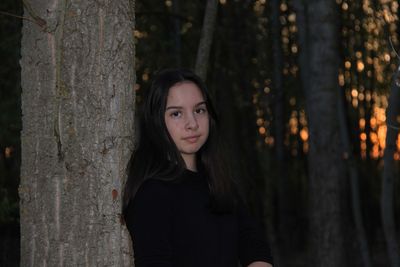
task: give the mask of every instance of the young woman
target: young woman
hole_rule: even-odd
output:
[[[258,224],[247,213],[226,167],[223,163],[224,156],[221,151],[217,116],[206,88],[200,78],[191,72],[184,70],[164,70],[156,76],[144,100],[138,146],[131,159],[124,197],[124,212],[125,220],[133,242],[135,267],[184,267],[237,267],[239,261],[243,267],[271,267],[272,259],[270,251]]]

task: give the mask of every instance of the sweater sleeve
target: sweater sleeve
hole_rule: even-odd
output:
[[[135,264],[136,267],[172,267],[171,230],[171,220],[172,216],[171,211],[171,190],[165,183],[155,180],[148,180],[140,187],[132,203],[128,207],[126,219],[127,227],[132,238]]]
[[[273,264],[273,261],[271,253],[270,248],[266,240],[264,232],[261,226],[250,214],[243,204],[238,205],[238,216],[239,238],[239,259],[242,266],[246,267],[253,262],[257,261],[261,261]]]

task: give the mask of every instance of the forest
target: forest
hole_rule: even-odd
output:
[[[262,221],[274,258],[274,267],[400,266],[400,174],[400,45],[399,2],[392,0],[223,0],[188,1],[177,0],[57,1],[52,5],[36,0],[3,0],[0,4],[0,151],[0,266],[27,266],[46,265],[31,255],[48,259],[47,265],[77,266],[64,258],[101,243],[100,251],[109,251],[104,240],[117,247],[122,256],[108,255],[106,259],[89,250],[92,257],[85,265],[126,266],[126,231],[116,224],[120,203],[121,182],[128,157],[134,146],[134,113],[157,70],[174,67],[192,69],[204,79],[216,103],[232,169],[248,199],[253,214]],[[103,241],[100,237],[85,247],[85,239],[109,233]],[[48,241],[38,240],[34,252],[30,247],[32,240],[41,235]],[[100,35],[105,38],[104,45],[95,38]],[[56,248],[40,248],[47,242]],[[91,155],[98,149],[101,159]],[[65,213],[63,207],[73,207]],[[94,224],[94,230],[85,227]],[[105,140],[92,143],[93,139]]]

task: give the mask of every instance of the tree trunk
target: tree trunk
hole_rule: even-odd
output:
[[[342,224],[343,214],[343,198],[346,175],[344,162],[342,158],[337,108],[337,99],[339,56],[338,52],[339,32],[337,25],[338,17],[338,7],[335,1],[314,0],[309,2],[307,15],[309,20],[308,25],[309,33],[308,37],[309,51],[309,85],[305,88],[306,94],[306,102],[308,115],[310,148],[308,161],[310,185],[310,230],[311,252],[310,266],[320,266],[329,267],[346,266],[345,262]]]
[[[21,134],[22,153],[20,194],[21,238],[21,266],[132,266],[132,258],[127,231],[121,222],[121,194],[124,183],[126,166],[133,145],[134,79],[134,45],[133,41],[134,1],[61,1],[24,0],[26,16],[33,21],[24,20],[21,56],[23,130]]]
[[[277,233],[279,249],[281,254],[285,252],[289,243],[284,241],[288,239],[290,231],[288,216],[290,216],[288,197],[288,180],[285,161],[286,161],[284,140],[285,136],[285,118],[284,109],[285,99],[283,87],[283,56],[281,32],[282,29],[280,21],[280,0],[273,0],[271,3],[271,26],[273,61],[273,75],[272,81],[274,96],[274,111],[275,145],[275,155],[276,163],[275,167],[278,191],[278,224]],[[279,263],[281,258],[285,257],[282,255],[276,255],[276,259]]]
[[[366,236],[362,215],[359,188],[359,172],[358,172],[356,159],[354,158],[351,147],[351,143],[349,135],[349,131],[347,126],[346,113],[345,103],[346,101],[345,97],[344,90],[338,86],[338,117],[340,133],[343,146],[343,153],[345,157],[347,166],[347,170],[349,175],[350,181],[351,193],[352,211],[356,229],[356,233],[358,241],[360,248],[360,252],[363,264],[364,267],[371,267],[371,260],[368,243]]]
[[[202,31],[196,58],[195,69],[196,74],[199,75],[205,82],[207,75],[207,71],[208,63],[211,47],[215,25],[217,15],[218,5],[218,0],[208,0],[206,6],[203,24]]]
[[[387,126],[386,143],[384,155],[384,163],[381,198],[381,209],[383,228],[385,236],[390,264],[391,267],[400,267],[400,261],[399,248],[396,237],[397,237],[395,223],[393,202],[394,200],[394,180],[398,175],[394,159],[394,154],[396,151],[396,140],[399,133],[400,111],[400,68],[398,68],[393,78],[392,87],[386,114],[387,122]]]
[[[310,55],[309,48],[309,28],[308,30],[309,25],[307,13],[308,13],[308,2],[305,0],[294,0],[293,3],[296,14],[296,22],[298,29],[299,58],[300,72],[301,85],[304,92],[309,88],[309,53]]]
[[[177,67],[181,67],[182,63],[181,56],[182,52],[181,37],[181,18],[177,17],[173,17],[172,20],[172,29],[173,27],[172,35],[174,46],[174,51],[175,63]],[[179,0],[173,0],[172,3],[172,9],[175,14],[180,14],[180,4]]]

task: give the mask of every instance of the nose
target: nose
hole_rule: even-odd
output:
[[[197,119],[194,114],[190,113],[187,117],[186,125],[186,129],[189,130],[197,130],[199,126],[197,120]]]

